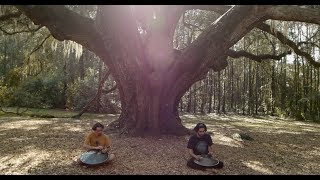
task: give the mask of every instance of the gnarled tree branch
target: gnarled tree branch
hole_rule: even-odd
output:
[[[275,6],[275,7],[268,10],[267,16],[269,19],[285,21],[294,21],[311,23],[320,25],[320,11],[316,9],[300,7],[299,6],[285,5],[278,5],[280,6]]]
[[[108,90],[104,90],[103,88],[102,93],[107,94],[117,89],[117,86],[116,85],[114,86]]]
[[[218,19],[215,23],[208,28],[189,46],[183,50],[181,57],[188,61],[183,63],[189,67],[199,66],[204,67],[212,67],[217,71],[223,69],[227,65],[225,60],[220,59],[221,55],[222,57],[226,51],[238,41],[247,33],[259,22],[264,21],[265,11],[271,7],[267,6],[235,6]],[[190,71],[187,68],[186,71]],[[189,64],[193,64],[192,66]]]
[[[177,60],[172,64],[169,73],[167,73],[170,78],[174,79],[175,84],[164,85],[173,88],[179,89],[177,97],[179,100],[183,95],[192,84],[197,81],[203,79],[209,70],[219,71],[223,69],[227,66],[226,53],[230,47],[240,40],[243,36],[254,28],[256,24],[265,20],[265,11],[273,6],[234,6],[225,13],[219,18],[201,34],[200,34],[196,40],[192,42],[189,46],[183,49],[181,54]]]
[[[135,6],[134,7],[134,17],[139,23],[142,29],[143,29],[147,32],[147,36],[146,39],[148,39],[151,35],[151,33],[155,33],[154,29],[152,29],[152,22],[160,20],[162,24],[161,26],[157,26],[157,31],[162,31],[162,33],[165,32],[168,37],[168,42],[169,40],[168,45],[173,47],[173,43],[172,41],[176,27],[177,24],[181,16],[184,11],[184,6],[170,5],[148,6],[142,5],[144,6],[137,5]],[[155,14],[157,18],[153,20],[153,18],[154,13]]]
[[[35,47],[30,53],[28,57],[28,62],[29,60],[31,55],[37,51],[42,47],[43,47],[43,45],[47,39],[52,35],[50,34],[48,35],[42,40],[40,44]]]
[[[229,10],[229,9],[233,7],[230,5],[185,5],[184,8],[184,10],[191,10],[196,9],[209,11],[213,11],[219,14],[223,14]]]
[[[319,11],[315,9],[289,5],[281,5],[277,6],[272,7],[274,8],[269,8],[267,12],[266,13],[266,18],[269,19],[285,21],[294,21],[311,23],[320,25],[320,11]],[[278,31],[274,33],[270,30],[270,26],[264,23],[265,24],[258,24],[257,27],[258,28],[273,35],[279,39],[282,43],[287,45],[291,47],[297,55],[303,56],[312,64],[317,67],[319,67],[320,62],[316,62],[312,57],[311,55],[305,52],[301,51],[295,43],[287,38],[282,33]],[[223,11],[227,11],[227,8],[223,9],[224,8],[220,8],[221,11],[215,11],[220,13],[221,14],[226,13]],[[210,8],[214,8],[212,7],[208,7],[208,9]]]
[[[65,40],[71,40],[76,42],[84,46],[88,49],[95,52],[99,57],[105,57],[106,53],[104,47],[103,42],[99,33],[95,27],[92,19],[82,16],[72,11],[61,5],[48,6],[46,5],[37,6],[33,5],[17,5],[16,7],[28,17],[36,24],[39,24],[47,27],[51,33],[53,37],[60,41]]]
[[[317,9],[302,7],[291,5],[280,5],[276,6],[273,6],[275,7],[269,9],[267,13],[267,18],[269,19],[285,21],[294,21],[311,23],[316,24],[320,24],[320,11]],[[186,5],[185,8],[187,10],[196,9],[212,11],[216,12],[220,14],[223,14],[231,8],[231,6],[215,5]]]
[[[190,30],[192,26],[193,27],[199,30],[199,31],[203,32],[204,30],[200,28],[200,27],[193,24],[192,24],[185,22],[185,14],[183,14],[183,18],[182,21],[185,27],[189,28]]]
[[[167,6],[163,7],[163,14],[166,19],[167,25],[167,31],[170,38],[168,39],[171,39],[170,46],[171,47],[173,47],[173,40],[174,34],[176,27],[177,24],[184,10],[183,11],[183,7],[179,6]]]
[[[27,28],[29,29],[27,30],[22,30],[18,31],[10,32],[1,27],[0,28],[0,32],[1,30],[4,34],[8,35],[12,35],[20,33],[31,33],[29,32],[33,33],[37,31],[43,27],[44,26],[40,26],[34,29]]]
[[[301,42],[299,42],[298,41],[297,46],[301,46],[303,44],[310,44],[310,45],[318,47],[320,50],[320,45],[317,44],[313,42],[303,41]]]
[[[0,111],[1,111],[8,114],[15,114],[20,116],[24,113],[29,110],[28,107],[24,110],[21,112],[19,112],[20,108],[21,107],[17,107],[16,112],[6,111],[0,106]]]
[[[270,25],[264,23],[260,23],[262,24],[257,25],[257,28],[270,34],[279,39],[281,43],[282,43],[292,48],[294,52],[298,55],[302,56],[306,58],[308,62],[316,67],[320,67],[320,62],[316,62],[312,57],[311,55],[299,49],[298,45],[294,42],[289,39],[284,35],[280,32],[272,29]]]
[[[229,49],[227,53],[228,56],[233,58],[237,58],[244,57],[251,59],[255,61],[260,62],[263,60],[271,60],[269,59],[278,60],[282,60],[280,59],[286,56],[286,55],[291,54],[291,51],[285,52],[278,55],[265,54],[259,55],[255,55],[251,53],[244,51],[236,51]]]
[[[19,12],[17,12],[15,13],[7,14],[0,16],[0,22],[3,21],[4,21],[8,20],[12,18],[16,18],[21,17],[19,16],[23,13]]]

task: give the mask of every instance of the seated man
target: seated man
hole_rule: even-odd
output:
[[[104,134],[103,133],[104,126],[100,123],[95,123],[92,128],[93,132],[89,133],[86,138],[83,146],[84,146],[85,149],[90,150],[101,150],[102,153],[108,153],[109,158],[108,161],[109,161],[115,158],[114,154],[110,154],[111,146],[111,142],[108,136]]]
[[[213,145],[212,139],[210,135],[206,133],[207,129],[206,125],[203,123],[199,123],[195,126],[194,130],[196,134],[191,136],[188,142],[187,148],[191,157],[191,159],[187,162],[187,166],[194,169],[205,169],[205,167],[199,165],[194,162],[194,160],[199,160],[202,158],[201,155],[208,155],[212,157],[212,153],[213,155],[214,153],[212,145]],[[224,164],[220,161],[218,165],[217,165],[212,168],[222,168]]]

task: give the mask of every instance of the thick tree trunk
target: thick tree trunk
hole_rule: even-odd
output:
[[[135,91],[131,88],[127,87],[120,88],[121,99],[122,107],[122,111],[119,120],[115,123],[111,124],[120,128],[122,132],[127,133],[131,135],[139,135],[137,136],[150,135],[169,134],[176,135],[183,135],[189,133],[189,130],[185,128],[182,124],[180,117],[179,119],[178,108],[179,102],[183,94],[179,93],[179,89],[171,89],[170,87],[162,88],[155,86],[152,87],[153,84],[145,83],[149,81],[139,81],[135,87]],[[145,82],[142,84],[140,83]]]
[[[205,107],[207,103],[208,91],[209,77],[207,76],[204,83],[204,86],[201,90],[201,100],[200,113],[202,114],[206,114]]]
[[[220,114],[221,106],[221,77],[220,79],[221,75],[221,73],[219,70],[218,75],[218,96],[217,94],[218,98],[217,113]]]
[[[213,78],[212,71],[210,71],[209,74],[209,88],[210,86],[209,93],[209,100],[208,109],[208,113],[211,113],[212,111],[212,103],[213,89]]]
[[[193,114],[196,114],[197,112],[197,91],[198,93],[197,87],[197,83],[195,83],[193,87],[193,104],[192,102],[193,106]]]
[[[226,80],[223,80],[223,94],[222,107],[222,111],[225,115],[226,113],[226,95],[227,94],[226,90],[227,92],[226,87]],[[227,76],[227,71],[225,68],[224,72],[224,76]]]
[[[245,115],[246,104],[247,90],[246,85],[247,79],[246,75],[247,76],[246,70],[247,68],[246,69],[247,62],[246,64],[246,59],[243,59],[243,82],[242,95],[241,99],[242,101],[242,115]],[[246,39],[244,36],[243,41],[243,48],[246,48]]]
[[[230,87],[230,91],[231,95],[230,100],[231,106],[230,104],[231,108],[231,111],[234,111],[235,110],[234,105],[234,77],[233,73],[234,71],[233,62],[231,62],[230,67],[229,83],[231,84]]]
[[[276,94],[276,79],[275,74],[276,74],[275,70],[275,66],[273,62],[272,64],[272,73],[271,77],[272,75],[271,80],[271,114],[273,115],[275,114],[275,110]]]
[[[260,88],[260,78],[258,72],[261,72],[259,71],[259,67],[258,63],[256,63],[256,67],[255,72],[256,70],[256,75],[255,90],[255,115],[258,115],[258,107],[260,103],[261,105],[261,102],[259,102]]]
[[[213,100],[213,108],[212,106],[213,112],[218,112],[214,110],[217,108],[216,107],[217,91],[216,93],[217,89],[217,80],[216,76],[213,76],[214,80],[214,85]]]

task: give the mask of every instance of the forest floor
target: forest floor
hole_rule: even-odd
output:
[[[78,120],[67,118],[42,118],[0,115],[0,174],[104,174],[108,175],[123,174],[129,175],[134,174],[197,174],[201,175],[212,174],[309,174],[320,174],[320,124],[309,122],[302,122],[272,117],[251,117],[232,115],[226,115],[218,116],[214,114],[209,114],[204,116],[185,114],[181,116],[185,126],[191,128],[199,121],[205,122],[208,127],[208,131],[213,133],[216,155],[225,164],[224,168],[216,171],[210,170],[202,171],[189,169],[186,165],[188,157],[186,146],[189,137],[164,136],[156,138],[120,137],[116,134],[109,134],[113,144],[113,152],[116,157],[113,162],[96,167],[88,167],[76,163],[75,161],[83,151],[82,146],[85,135],[89,132],[92,125],[98,121],[106,125],[117,118],[117,115],[87,115]],[[254,140],[250,141],[233,138],[233,134],[241,132],[250,135]]]

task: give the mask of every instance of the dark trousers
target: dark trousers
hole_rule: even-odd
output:
[[[206,167],[199,165],[194,162],[194,158],[192,158],[188,160],[187,165],[189,167],[193,169],[202,170],[204,170],[208,168],[220,169],[224,167],[224,165],[222,161],[218,161],[220,162],[216,165],[212,167]]]

